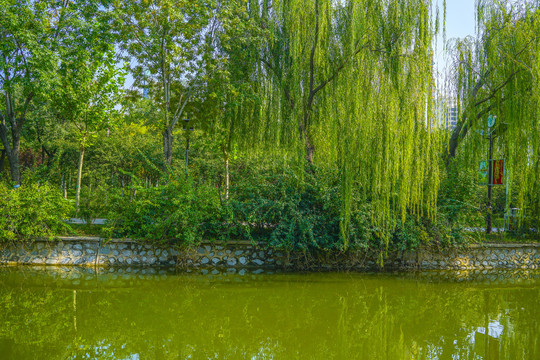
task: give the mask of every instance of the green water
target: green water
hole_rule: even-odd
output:
[[[0,359],[324,359],[540,359],[540,272],[491,273],[486,275],[470,273],[368,274],[333,273],[297,274],[254,274],[249,272],[212,274],[178,273],[171,271],[103,272],[82,269],[36,268],[0,268]]]

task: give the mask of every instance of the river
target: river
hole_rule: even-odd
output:
[[[383,273],[255,273],[245,270],[183,272],[173,269],[103,269],[38,267],[0,267],[0,359],[307,359],[540,359],[540,271]]]

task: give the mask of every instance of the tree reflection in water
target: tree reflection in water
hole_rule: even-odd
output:
[[[100,273],[77,269],[60,269],[2,268],[0,276],[0,358],[7,359],[349,359],[540,359],[540,311],[538,307],[540,276],[538,272],[501,273],[470,277],[448,273],[402,274],[347,274],[341,273],[235,275],[231,274],[201,275],[180,273],[132,274],[117,271]]]

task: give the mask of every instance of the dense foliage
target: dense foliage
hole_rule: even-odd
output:
[[[525,1],[512,5],[478,0],[479,36],[455,44],[456,65],[451,85],[461,114],[458,125],[451,135],[446,129],[436,97],[432,42],[439,30],[439,13],[430,0],[330,0],[146,1],[0,1],[0,173],[2,184],[0,239],[60,234],[68,226],[62,221],[71,216],[90,220],[101,217],[110,220],[100,231],[102,235],[192,244],[204,238],[258,240],[286,250],[345,251],[349,249],[372,249],[384,254],[389,248],[403,250],[421,246],[444,246],[472,240],[475,228],[482,227],[486,211],[485,188],[478,185],[477,164],[488,151],[481,135],[487,114],[499,116],[493,156],[507,159],[509,191],[494,188],[492,206],[496,226],[502,226],[502,216],[509,207],[522,208],[524,230],[539,229],[540,162],[538,8]]]
[[[476,38],[467,38],[456,42],[454,47],[455,59],[451,91],[455,92],[462,115],[450,138],[449,149],[449,161],[457,162],[453,168],[468,169],[478,167],[479,160],[486,160],[489,146],[487,134],[491,133],[493,145],[493,159],[504,159],[506,169],[505,180],[508,184],[504,212],[513,207],[521,209],[527,228],[539,228],[540,220],[540,82],[540,11],[537,2],[516,2],[512,3],[478,0],[477,25],[478,33]],[[488,115],[496,116],[496,123],[492,128],[488,128]]]
[[[0,224],[0,239],[5,241],[22,240],[39,237],[52,237],[57,234],[65,233],[70,229],[64,220],[72,213],[72,204],[64,199],[56,189],[46,185],[31,184],[17,189],[11,189],[2,184],[0,184]]]

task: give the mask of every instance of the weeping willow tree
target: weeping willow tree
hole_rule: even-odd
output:
[[[448,150],[448,164],[454,162],[463,167],[478,167],[478,161],[487,159],[489,141],[485,140],[485,133],[493,130],[494,141],[493,158],[505,159],[508,187],[506,210],[511,206],[527,210],[527,218],[538,221],[540,214],[540,94],[539,86],[540,68],[540,13],[538,1],[516,1],[509,4],[504,2],[480,0],[477,3],[477,36],[457,42],[455,46],[455,56],[453,84],[461,110],[461,117],[450,138]],[[487,118],[490,114],[498,117],[494,129],[487,128]],[[488,229],[490,229],[491,211],[488,207]]]
[[[434,217],[439,178],[440,145],[432,96],[434,85],[431,50],[432,40],[438,29],[438,19],[429,0],[355,0],[341,1],[319,0],[248,1],[249,17],[270,35],[260,47],[252,67],[253,77],[257,79],[260,101],[250,101],[239,105],[235,113],[242,113],[240,125],[235,132],[243,144],[264,151],[280,151],[283,157],[292,154],[296,162],[307,164],[306,171],[315,171],[315,165],[338,169],[341,177],[342,217],[340,227],[344,250],[348,244],[353,191],[360,194],[361,201],[372,204],[372,225],[387,242],[392,229],[409,214]]]

